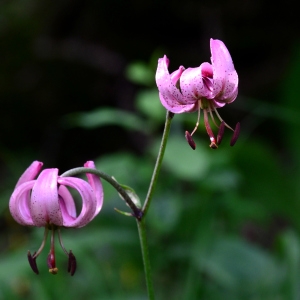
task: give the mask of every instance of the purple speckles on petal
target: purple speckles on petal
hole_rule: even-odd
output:
[[[191,106],[201,99],[210,99],[215,101],[212,103],[230,103],[236,99],[238,87],[238,76],[236,72],[230,55],[228,50],[223,42],[219,40],[210,39],[211,55],[211,64],[206,62],[202,63],[199,67],[186,69],[182,66],[177,70],[170,74],[168,70],[169,60],[166,55],[158,60],[158,65],[156,75],[156,81],[162,105],[168,110],[174,113],[181,113],[193,111],[195,107]],[[215,107],[220,107],[220,104]]]
[[[170,60],[165,56],[159,59],[156,74],[156,82],[159,92],[159,97],[162,105],[168,110],[176,114],[188,112],[198,111],[198,116],[195,128],[191,134],[187,131],[185,136],[190,146],[194,149],[195,144],[192,138],[194,131],[198,128],[200,117],[200,110],[203,111],[206,119],[205,124],[206,129],[211,141],[210,147],[216,149],[221,142],[225,127],[233,129],[224,122],[216,109],[232,102],[236,99],[238,92],[238,76],[233,64],[231,56],[223,41],[210,39],[211,63],[205,62],[201,63],[199,67],[189,68],[179,67],[179,69],[170,74],[168,70]],[[216,141],[213,137],[213,131],[210,127],[208,117],[209,115],[215,125],[219,126],[212,115],[215,113],[220,122],[220,128]],[[234,135],[231,144],[234,144],[239,131],[238,128],[234,131]]]

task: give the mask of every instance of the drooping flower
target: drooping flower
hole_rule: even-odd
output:
[[[76,269],[76,259],[72,251],[67,251],[62,242],[60,231],[60,227],[82,227],[86,225],[100,212],[103,202],[103,190],[101,182],[98,176],[91,174],[86,174],[88,181],[73,177],[64,177],[58,176],[58,169],[45,169],[39,174],[44,163],[35,160],[22,175],[17,183],[9,202],[9,206],[11,214],[16,221],[22,225],[45,227],[44,239],[39,250],[32,255],[28,250],[28,259],[31,267],[35,273],[39,273],[36,262],[36,259],[44,247],[49,230],[51,231],[51,246],[47,261],[50,273],[56,274],[58,270],[56,266],[54,240],[56,231],[58,234],[59,242],[63,250],[68,257],[68,271],[73,276]],[[80,194],[82,201],[82,205],[81,212],[77,215],[74,199],[67,187],[75,189]],[[88,161],[83,165],[88,168],[95,168],[94,161]],[[38,175],[37,179],[34,178]]]
[[[210,39],[211,57],[211,64],[207,62],[202,63],[199,67],[186,69],[182,66],[177,70],[170,74],[168,70],[169,60],[166,55],[158,60],[158,65],[156,73],[156,82],[158,87],[160,100],[163,106],[168,110],[176,114],[198,111],[198,119],[194,130],[190,134],[187,130],[185,135],[188,142],[194,150],[196,146],[192,138],[192,136],[199,125],[200,113],[202,109],[204,113],[204,123],[211,142],[210,147],[214,149],[217,148],[221,141],[225,126],[234,131],[231,143],[233,147],[238,137],[240,125],[241,124],[237,123],[235,130],[225,123],[220,116],[217,109],[235,100],[238,93],[238,76],[233,64],[230,54],[223,41]],[[219,132],[216,140],[209,122],[209,114],[215,126],[219,127]],[[215,113],[221,124],[217,126],[213,113]]]

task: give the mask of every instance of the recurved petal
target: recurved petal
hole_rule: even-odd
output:
[[[30,191],[34,183],[33,179],[35,178],[40,171],[44,163],[38,161],[34,161],[25,171],[21,176],[18,181],[9,203],[10,211],[14,219],[19,223],[23,225],[34,225],[30,213]],[[29,182],[29,184],[24,184]],[[23,186],[19,189],[17,188]]]
[[[25,171],[21,176],[18,181],[16,185],[16,187],[17,187],[23,183],[31,180],[35,179],[35,178],[38,174],[42,168],[43,164],[43,163],[38,161],[34,161]]]
[[[164,96],[160,93],[159,92],[159,97],[162,104],[166,109],[176,114],[178,114],[188,112],[192,112],[197,110],[198,108],[198,104],[196,103],[188,104],[184,105],[179,103],[174,104],[174,100],[173,102],[170,98]]]
[[[90,184],[83,180],[78,178],[72,177],[58,177],[58,183],[62,185],[68,186],[77,190],[82,198],[82,208],[80,213],[78,217],[74,219],[70,218],[69,214],[67,214],[65,209],[62,209],[63,221],[63,226],[68,227],[83,227],[88,223],[94,218],[97,205],[97,201],[95,196],[94,191]]]
[[[31,216],[30,209],[30,198],[29,194],[35,182],[35,180],[31,180],[24,183],[20,185],[16,188],[15,189],[11,197],[9,202],[9,206],[10,212],[12,216],[19,224],[32,226],[34,223]]]
[[[66,211],[71,217],[76,218],[77,215],[76,210],[76,206],[73,197],[69,191],[68,188],[63,185],[60,185],[58,189],[59,201],[61,205],[63,202],[64,207],[66,210]]]
[[[215,40],[211,39],[210,44],[212,57],[211,58],[213,68],[214,90],[214,97],[217,96],[216,100],[228,103],[234,101],[231,99],[236,99],[233,95],[237,94],[238,80],[238,76],[235,70],[233,62],[230,54],[227,48],[223,42],[219,40]]]
[[[175,86],[176,84],[180,78],[182,74],[185,69],[183,66],[180,66],[179,69],[170,74],[171,81]]]
[[[99,213],[102,207],[103,203],[104,196],[103,187],[100,178],[96,175],[88,173],[86,174],[88,181],[92,187],[96,198],[96,209],[94,215],[94,217]],[[87,161],[84,165],[84,167],[89,168],[96,169],[95,165],[93,161]]]
[[[44,226],[49,223],[59,226],[63,225],[62,215],[61,212],[59,202],[57,183],[58,173],[58,169],[46,169],[41,172],[34,185],[32,190],[30,207],[32,219],[33,219],[35,226]]]
[[[165,56],[158,60],[158,65],[156,73],[156,82],[160,95],[160,99],[163,99],[162,103],[164,107],[168,110],[172,112],[177,113],[177,106],[181,106],[187,104],[184,99],[179,89],[175,86],[174,82],[177,82],[184,67],[181,67],[176,71],[170,75],[168,69],[169,59]]]

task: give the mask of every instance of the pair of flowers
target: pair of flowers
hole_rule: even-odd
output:
[[[35,273],[39,273],[36,262],[37,258],[43,249],[49,232],[51,232],[50,250],[47,261],[50,273],[56,274],[58,270],[56,266],[55,251],[55,233],[57,233],[60,245],[68,258],[68,270],[72,276],[76,270],[76,259],[72,251],[67,251],[63,244],[60,232],[60,227],[82,227],[89,223],[100,212],[103,202],[103,189],[99,176],[86,172],[87,182],[79,178],[58,176],[58,169],[45,169],[40,173],[43,163],[34,161],[20,178],[10,199],[9,208],[14,219],[22,225],[34,226],[46,228],[42,245],[33,255],[28,251],[29,264]],[[192,137],[199,124],[200,111],[203,110],[205,127],[210,139],[210,147],[216,149],[221,142],[225,127],[229,128],[234,132],[231,142],[231,146],[235,143],[238,137],[240,127],[238,122],[234,130],[225,123],[218,113],[217,109],[235,100],[238,92],[238,77],[228,50],[222,41],[211,39],[210,44],[212,56],[211,58],[212,64],[204,62],[197,68],[190,68],[186,69],[181,65],[175,72],[168,74],[169,59],[165,56],[159,59],[156,75],[156,80],[162,105],[173,114],[198,111],[198,119],[194,130],[190,134],[187,130],[185,135],[188,142],[194,150],[196,146]],[[74,199],[67,187],[75,189],[80,194],[82,201],[81,213],[77,215]],[[219,129],[216,139],[210,126],[209,115]],[[95,169],[94,162],[88,160],[83,167]],[[215,122],[213,113],[215,113],[220,121],[219,127]]]

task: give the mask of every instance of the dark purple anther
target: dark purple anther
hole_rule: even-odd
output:
[[[194,150],[196,149],[196,145],[192,138],[191,134],[187,131],[185,133],[185,137],[189,144],[192,149]]]
[[[233,146],[236,142],[239,136],[240,130],[240,125],[239,121],[236,125],[232,138],[230,142],[230,146]]]
[[[27,253],[29,263],[33,271],[37,274],[39,274],[39,273],[36,262],[36,257],[34,257],[34,254],[35,256],[36,252],[34,252],[33,257],[30,252],[31,251],[28,251],[28,255]]]
[[[68,271],[72,277],[74,275],[77,267],[77,264],[76,259],[74,255],[70,249],[68,263]]]
[[[217,136],[217,144],[220,145],[224,134],[225,127],[225,123],[226,122],[222,121],[219,127],[219,128]]]
[[[210,148],[213,149],[217,149],[218,147],[218,146],[215,141],[211,141]]]

